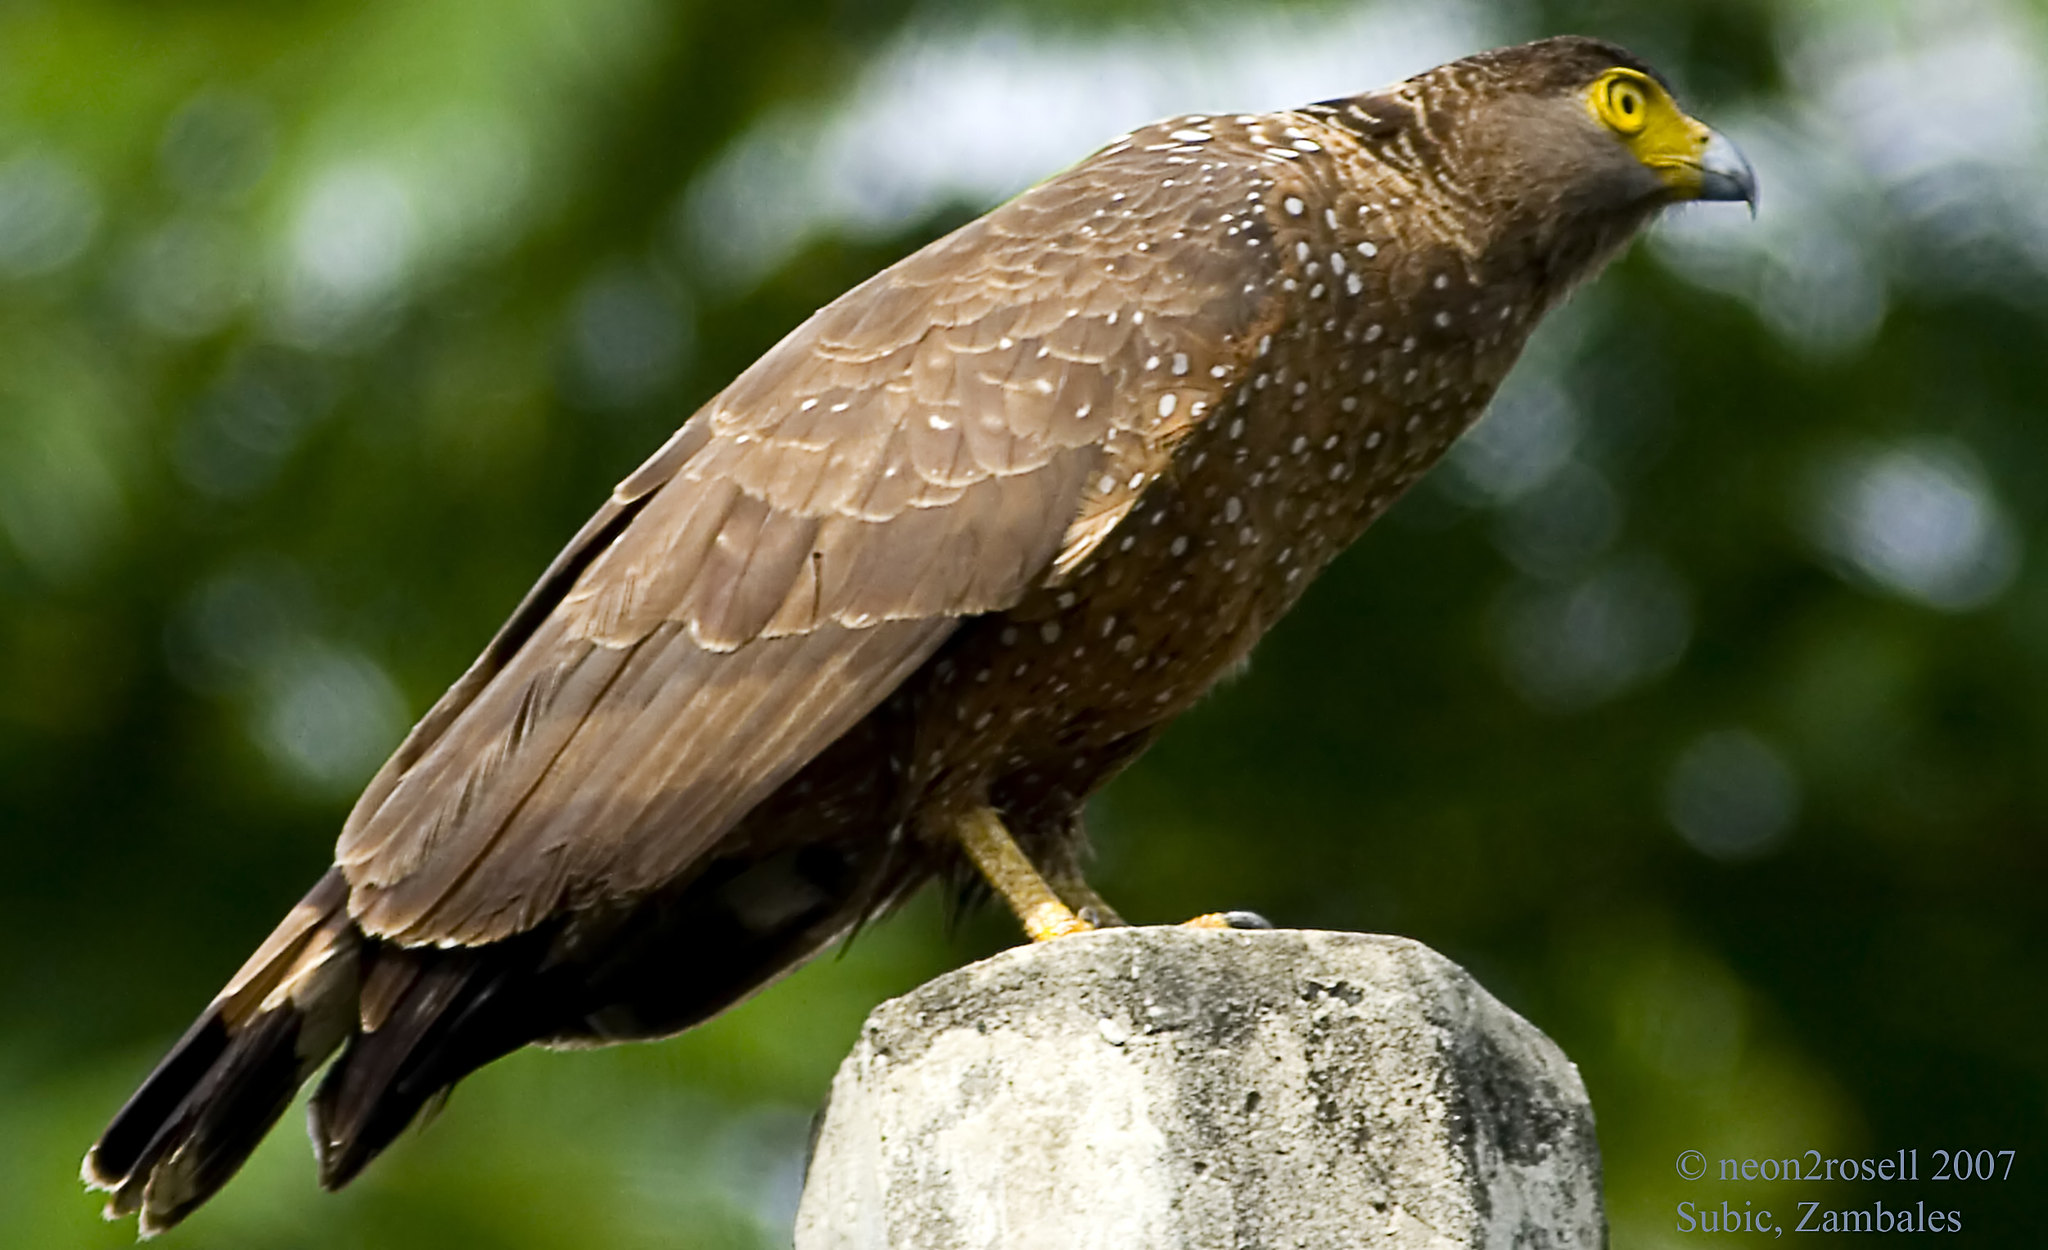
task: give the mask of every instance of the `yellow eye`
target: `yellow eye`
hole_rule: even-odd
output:
[[[1608,73],[1595,88],[1594,99],[1595,110],[1605,123],[1622,135],[1633,135],[1643,130],[1650,118],[1651,99],[1647,88],[1639,76],[1623,69]]]

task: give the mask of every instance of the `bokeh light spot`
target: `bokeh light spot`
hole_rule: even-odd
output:
[[[1819,475],[1809,528],[1818,545],[1860,579],[1899,596],[1946,611],[1964,611],[1990,604],[2008,588],[2018,567],[2021,540],[1974,457],[1961,445],[1945,440],[1916,440],[1889,447],[1857,447],[1840,456]]]
[[[622,407],[645,402],[674,381],[688,357],[694,333],[686,307],[651,274],[635,269],[610,266],[589,278],[577,293],[570,311],[570,334],[576,387],[583,397],[598,407]]]
[[[401,293],[414,259],[418,223],[412,197],[406,185],[389,169],[371,162],[344,162],[314,178],[300,202],[290,235],[285,315],[289,334],[312,345],[327,345],[348,335]]]
[[[1690,846],[1710,857],[1728,862],[1759,858],[1778,848],[1797,820],[1801,793],[1796,773],[1782,755],[1756,734],[1737,729],[1707,733],[1689,745],[1677,759],[1664,789],[1664,811],[1671,824]]]
[[[1551,711],[1572,711],[1598,704],[1642,685],[1668,670],[1682,656],[1691,633],[1690,593],[1682,580],[1661,561],[1643,554],[1619,558],[1577,580],[1563,585],[1522,584],[1505,594],[1494,610],[1494,648],[1511,686],[1534,706]]]
[[[304,639],[274,655],[262,675],[254,727],[260,747],[290,777],[323,796],[346,796],[361,786],[397,743],[407,722],[405,704],[393,682],[376,663],[358,651],[328,641]]]
[[[1505,389],[1481,420],[1454,444],[1446,460],[1456,484],[1462,483],[1480,501],[1495,503],[1511,501],[1541,486],[1570,461],[1580,438],[1580,419],[1565,391],[1547,379]]]
[[[250,245],[240,232],[222,221],[199,217],[179,217],[168,222],[142,240],[129,255],[125,276],[130,307],[138,321],[159,335],[174,339],[198,338],[218,330],[249,298],[251,283],[242,261]]]
[[[101,212],[98,196],[80,171],[71,162],[48,152],[30,152],[0,164],[0,278],[24,278],[52,272],[66,266],[84,250],[96,230]]]
[[[157,153],[164,180],[181,193],[200,200],[232,200],[250,191],[270,168],[276,144],[275,124],[266,105],[250,96],[207,88],[181,105],[166,123]]]

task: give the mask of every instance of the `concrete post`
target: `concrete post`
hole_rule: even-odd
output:
[[[1552,1042],[1443,957],[1408,939],[1326,932],[1123,928],[1017,948],[942,977],[877,1009],[837,1075],[818,1135],[798,1218],[796,1250],[1132,1250],[1258,1247],[1602,1247],[1606,1242],[1593,1114],[1575,1067]]]

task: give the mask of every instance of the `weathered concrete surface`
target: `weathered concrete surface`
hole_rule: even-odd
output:
[[[1597,1247],[1606,1244],[1592,1111],[1576,1069],[1556,1046],[1443,957],[1408,939],[1326,932],[1132,928],[1084,934],[1014,950],[947,975],[877,1009],[836,1077],[798,1216],[796,1250],[1131,1250],[1258,1247]]]

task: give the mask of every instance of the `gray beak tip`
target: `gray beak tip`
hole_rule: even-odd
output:
[[[1701,180],[1697,199],[1712,201],[1742,201],[1748,205],[1752,219],[1757,214],[1758,188],[1753,167],[1738,148],[1718,132],[1712,132],[1700,162]]]

